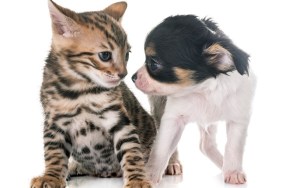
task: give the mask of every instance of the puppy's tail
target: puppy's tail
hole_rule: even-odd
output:
[[[149,95],[148,98],[149,98],[150,108],[151,113],[155,121],[158,130],[160,125],[161,119],[163,115],[166,104],[167,98],[164,96],[159,96]]]

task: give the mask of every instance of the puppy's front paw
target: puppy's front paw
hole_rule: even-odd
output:
[[[61,179],[57,179],[53,177],[47,176],[40,176],[42,177],[37,177],[33,179],[32,178],[31,184],[31,188],[64,188],[66,187],[65,180]]]
[[[227,171],[229,172],[225,172],[224,175],[224,179],[225,183],[234,184],[242,184],[246,183],[246,176],[243,172],[235,171]]]
[[[155,184],[159,183],[161,180],[164,173],[162,170],[157,170],[159,169],[152,167],[154,166],[147,166],[146,169],[148,178]]]
[[[168,175],[181,175],[182,173],[182,166],[179,162],[176,162],[168,164],[165,174]]]
[[[125,188],[152,188],[151,182],[150,184],[148,181],[142,180],[143,181],[131,180],[133,181],[129,181],[124,187]]]

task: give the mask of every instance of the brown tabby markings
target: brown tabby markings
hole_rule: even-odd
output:
[[[68,175],[91,175],[104,177],[119,176],[124,175],[124,188],[151,188],[151,184],[147,181],[144,167],[144,163],[148,158],[152,144],[156,134],[156,129],[152,117],[144,110],[131,92],[121,80],[126,74],[126,65],[130,48],[126,35],[120,24],[120,20],[126,8],[126,3],[122,2],[114,4],[102,11],[82,13],[77,14],[50,1],[49,6],[53,25],[53,35],[51,51],[46,61],[46,65],[44,69],[44,77],[41,90],[41,101],[44,109],[45,117],[44,131],[45,169],[43,176],[34,178],[31,183],[31,188],[62,188],[66,186],[65,181]],[[113,57],[106,61],[102,61],[99,55],[102,52],[110,52]]]

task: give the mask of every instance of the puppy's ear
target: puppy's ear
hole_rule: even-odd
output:
[[[247,54],[232,44],[231,46],[228,46],[228,49],[222,45],[217,43],[215,43],[203,49],[203,55],[206,59],[207,64],[215,68],[220,72],[227,73],[225,72],[231,71],[235,69],[242,75],[244,74],[248,74],[248,54]]]
[[[203,51],[203,55],[206,59],[207,64],[215,68],[219,71],[222,72],[227,72],[233,70],[234,70],[235,66],[233,61],[232,54],[226,49],[219,44],[217,43],[216,43],[206,47]]]

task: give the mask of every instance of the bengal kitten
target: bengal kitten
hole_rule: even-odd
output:
[[[62,188],[66,186],[65,178],[69,175],[90,175],[103,177],[124,176],[124,188],[151,188],[151,184],[147,180],[144,168],[144,163],[147,159],[156,134],[156,128],[152,118],[141,106],[122,80],[127,74],[126,66],[131,48],[127,41],[127,35],[119,23],[128,5],[124,2],[114,3],[102,11],[79,13],[74,12],[49,1],[49,8],[52,21],[53,34],[51,50],[45,64],[43,82],[41,90],[41,101],[44,109],[45,117],[44,131],[45,169],[43,176],[34,178],[31,182],[31,188]]]

